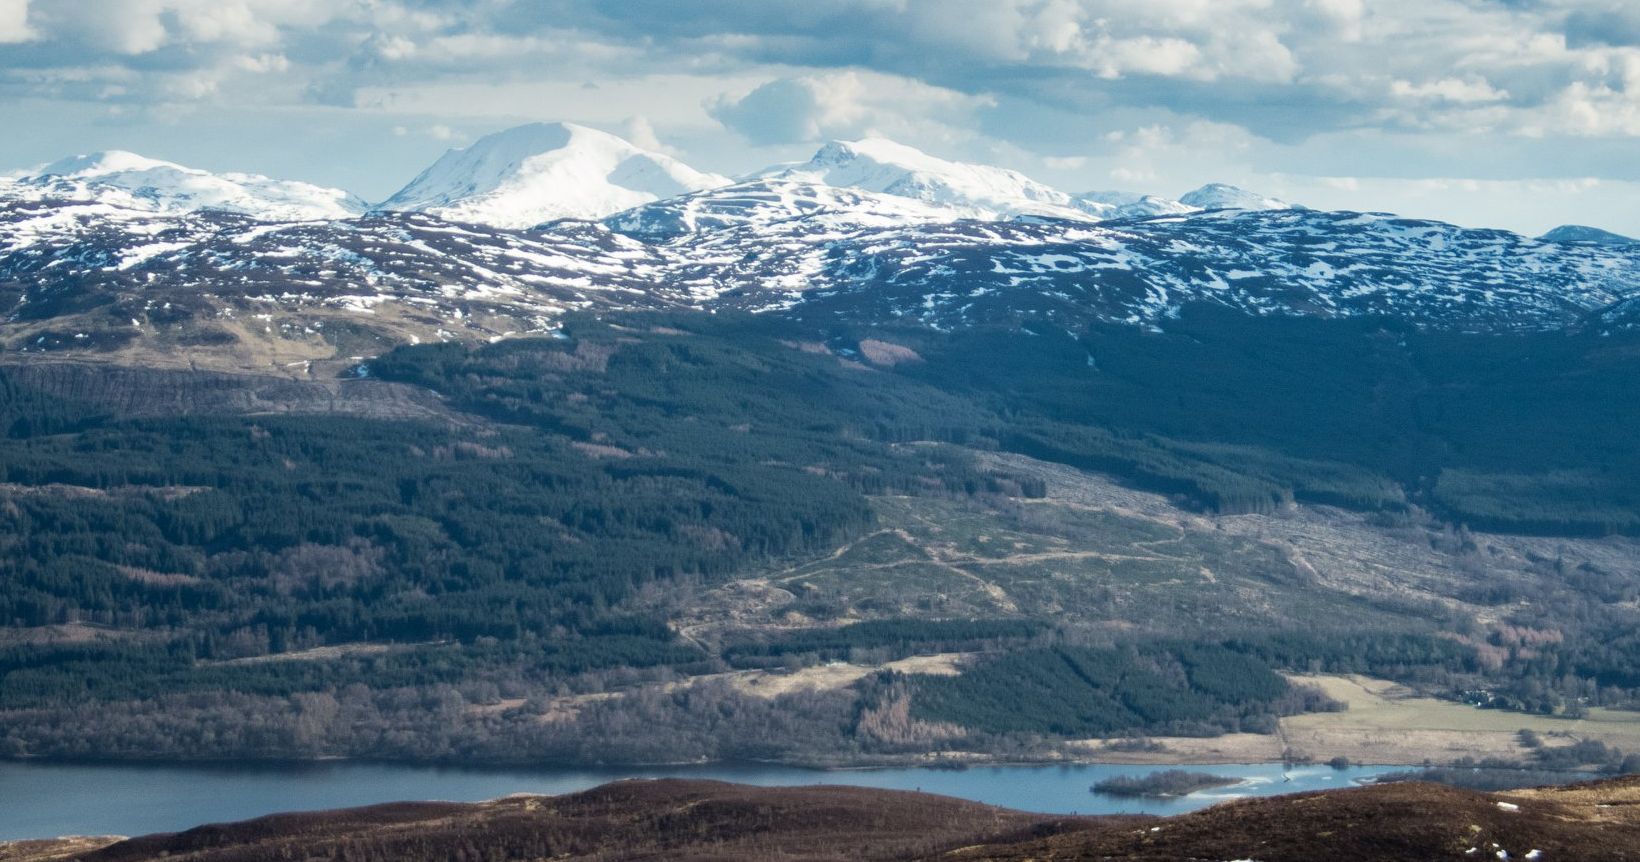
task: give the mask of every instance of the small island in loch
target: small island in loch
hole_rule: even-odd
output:
[[[1127,775],[1117,776],[1097,782],[1090,787],[1090,792],[1117,796],[1162,798],[1185,796],[1196,791],[1239,784],[1242,779],[1201,772],[1182,770],[1167,770],[1146,775]]]

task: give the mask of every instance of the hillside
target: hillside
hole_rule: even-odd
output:
[[[1483,333],[1566,331],[1618,310],[1640,281],[1640,251],[1626,247],[1541,242],[1506,233],[1374,215],[1296,210],[1215,212],[1112,223],[947,221],[912,198],[766,182],[738,185],[641,207],[601,223],[565,222],[528,232],[451,223],[428,214],[391,213],[344,221],[277,224],[215,211],[175,215],[80,201],[0,200],[0,355],[56,355],[123,362],[328,376],[399,345],[444,341],[471,342],[554,331],[568,313],[649,310],[752,311],[805,323],[816,336],[832,325],[914,324],[936,330],[992,329],[1079,332],[1104,324],[1166,329],[1186,307],[1218,307],[1257,317],[1394,319],[1418,328]]]
[[[66,850],[85,862],[143,862],[160,859],[200,862],[278,858],[341,858],[403,862],[469,857],[497,860],[722,860],[751,858],[805,860],[1117,860],[1254,859],[1282,862],[1346,859],[1370,862],[1453,859],[1616,860],[1640,858],[1640,780],[1622,779],[1565,788],[1482,794],[1422,784],[1397,784],[1237,801],[1170,818],[1063,818],[1014,812],[925,794],[840,787],[770,789],[678,780],[620,782],[566,797],[514,797],[480,804],[404,803],[349,810],[276,816],[120,841],[86,852],[87,841],[0,843],[0,859],[13,862],[60,860]]]
[[[321,381],[37,360],[0,369],[0,510],[10,526],[0,567],[0,752],[20,756],[307,758],[341,756],[433,761],[647,762],[671,758],[837,763],[908,762],[950,751],[969,759],[1073,757],[1088,737],[1263,735],[1331,702],[1288,677],[1294,673],[1363,674],[1540,715],[1640,704],[1634,601],[1640,590],[1632,503],[1634,406],[1543,410],[1634,387],[1630,336],[1422,333],[1374,322],[1185,313],[1163,334],[1114,323],[1079,339],[991,331],[839,330],[820,342],[801,323],[741,314],[569,315],[558,337],[405,347],[368,360],[363,375]],[[1630,742],[1602,735],[1621,750],[1576,749],[1587,766],[1619,765]],[[1530,764],[1540,753],[1489,737],[1488,749]]]

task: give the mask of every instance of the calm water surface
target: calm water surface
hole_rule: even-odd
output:
[[[1139,775],[1167,768],[1106,765],[976,767],[960,771],[919,768],[830,771],[759,765],[604,769],[530,768],[483,770],[341,762],[295,766],[154,766],[0,763],[0,840],[78,834],[137,834],[184,829],[205,823],[240,820],[276,812],[333,808],[402,800],[480,801],[516,793],[562,794],[625,778],[686,777],[772,786],[835,784],[932,792],[1024,810],[1059,813],[1181,813],[1231,798],[1340,787],[1394,769],[1387,767],[1356,767],[1341,771],[1324,766],[1284,768],[1279,764],[1242,764],[1184,768],[1243,778],[1243,784],[1205,791],[1175,800],[1124,799],[1089,793],[1091,783],[1117,775]]]

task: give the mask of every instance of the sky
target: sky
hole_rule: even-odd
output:
[[[1640,236],[1640,3],[1635,0],[0,0],[0,172],[27,169],[66,155],[119,148],[210,170],[238,170],[340,186],[371,200],[384,199],[447,149],[515,124],[559,119],[603,128],[707,170],[734,175],[809,156],[825,140],[882,135],[947,158],[1007,166],[1069,191],[1127,190],[1175,196],[1207,181],[1229,182],[1319,208],[1373,210],[1535,233],[1561,223],[1583,223]]]

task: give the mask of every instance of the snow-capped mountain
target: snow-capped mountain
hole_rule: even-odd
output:
[[[1290,209],[1294,205],[1281,200],[1222,183],[1211,183],[1186,193],[1179,198],[1179,203],[1197,210],[1231,209],[1256,211]]]
[[[1391,316],[1422,327],[1468,331],[1558,330],[1629,331],[1640,296],[1640,244],[1606,244],[1562,232],[1543,239],[1368,213],[1313,211],[1226,186],[1207,186],[1178,200],[1117,193],[1065,195],[1011,171],[945,162],[881,140],[828,145],[808,162],[732,184],[592,130],[560,125],[523,127],[451,153],[423,174],[393,205],[427,210],[298,221],[299,204],[355,206],[343,193],[239,175],[214,175],[118,153],[73,160],[0,186],[0,353],[53,352],[264,368],[335,362],[419,340],[472,341],[553,330],[566,312],[647,309],[742,310],[783,315],[817,325],[913,323],[941,329],[1051,325],[1072,330],[1098,323],[1165,327],[1188,304],[1210,304],[1252,315]]]
[[[730,183],[728,178],[695,170],[669,156],[640,148],[616,136],[586,127],[564,123],[541,123],[517,127],[487,136],[466,148],[451,150],[397,193],[376,208],[381,211],[411,211],[431,213],[447,220],[523,229],[561,218],[592,220],[655,201]]]
[[[1035,181],[1013,170],[944,160],[883,138],[835,142],[825,145],[807,162],[770,168],[745,181],[637,206],[604,219],[604,223],[619,232],[653,241],[669,241],[690,235],[760,224],[784,236],[790,233],[790,221],[799,218],[806,232],[832,235],[840,231],[966,220],[995,221],[1056,219],[1084,222],[1188,214],[1206,209],[1159,196],[1125,192],[1093,192],[1071,195]],[[1217,208],[1268,209],[1287,207],[1285,203],[1227,186],[1215,186],[1192,193]]]
[[[753,310],[778,309],[811,321],[839,318],[864,323],[894,319],[944,329],[1043,322],[1074,330],[1094,321],[1163,327],[1185,304],[1212,304],[1254,315],[1325,317],[1388,316],[1430,328],[1459,331],[1543,331],[1578,326],[1596,312],[1640,293],[1640,249],[1546,243],[1505,231],[1468,229],[1442,223],[1380,214],[1294,210],[1226,211],[1107,224],[955,222],[869,232],[802,251],[765,235],[756,250],[716,271],[721,302]],[[781,290],[796,283],[810,286],[802,290]]]
[[[167,215],[94,203],[19,202],[0,205],[0,337],[5,353],[73,352],[128,357],[149,364],[191,364],[285,370],[309,368],[309,363],[372,355],[398,344],[440,340],[475,341],[551,330],[566,311],[676,307],[692,300],[686,292],[666,286],[663,261],[642,244],[587,223],[567,223],[553,233],[523,232],[446,222],[424,214],[386,214],[341,221],[270,223],[218,212]]]
[[[856,141],[835,141],[825,145],[806,163],[773,167],[762,173],[763,178],[803,182],[908,198],[949,210],[954,217],[994,220],[1025,216],[1084,219],[1099,215],[1078,206],[1072,196],[1008,169],[945,160],[884,138],[872,138]]]
[[[94,201],[115,206],[169,214],[176,214],[208,210],[240,214],[267,221],[299,221],[344,219],[363,213],[367,204],[343,190],[245,173],[214,173],[117,150],[68,157],[50,164],[29,175],[5,182],[0,188],[0,195],[16,198]]]
[[[340,221],[274,224],[217,212],[172,215],[93,202],[0,201],[0,351],[29,353],[59,351],[263,367],[365,355],[418,339],[470,341],[553,330],[564,313],[577,310],[730,309],[779,314],[825,327],[831,320],[868,325],[894,321],[945,329],[1046,324],[1073,330],[1096,323],[1161,326],[1188,304],[1212,304],[1249,314],[1330,317],[1388,315],[1430,328],[1469,331],[1553,330],[1574,327],[1640,294],[1640,248],[1542,242],[1506,232],[1348,212],[1226,210],[1106,223],[1063,220],[951,221],[912,211],[879,210],[880,224],[863,224],[859,213],[883,206],[917,206],[916,201],[779,181],[758,181],[646,208],[649,230],[622,232],[597,222],[562,221],[523,231],[449,222],[430,214],[385,214]],[[764,206],[799,215],[773,220],[744,217]]]
[[[1602,229],[1581,225],[1562,225],[1548,231],[1538,238],[1544,241],[1562,243],[1589,243],[1614,246],[1626,246],[1640,244],[1640,240]]]
[[[769,168],[757,177],[849,189],[908,198],[949,211],[953,217],[993,221],[1035,217],[1081,220],[1106,220],[1171,215],[1214,209],[1270,210],[1291,208],[1290,203],[1226,184],[1210,184],[1194,190],[1176,200],[1152,195],[1110,191],[1070,194],[1033,180],[1015,170],[944,160],[908,146],[878,137],[855,141],[834,141],[823,146],[808,162]]]
[[[117,150],[70,157],[15,179],[0,179],[0,197],[21,200],[74,200],[169,214],[214,211],[241,214],[269,222],[346,219],[367,212],[426,212],[447,220],[521,229],[560,219],[608,219],[616,229],[637,236],[673,236],[752,222],[769,222],[826,212],[831,228],[970,219],[993,221],[1043,218],[1094,221],[1181,214],[1215,208],[1263,209],[1285,207],[1283,202],[1224,185],[1207,186],[1187,195],[1188,201],[1124,192],[1065,193],[1009,169],[946,160],[882,138],[828,143],[807,162],[770,168],[740,183],[694,169],[666,155],[645,150],[609,133],[567,123],[535,123],[492,134],[463,149],[451,150],[390,198],[373,208],[343,190],[243,173],[212,173]]]
[[[1199,211],[1197,207],[1190,206],[1179,201],[1153,195],[1114,191],[1095,191],[1082,193],[1074,196],[1075,206],[1103,219],[1138,218],[1162,215],[1176,215]]]

